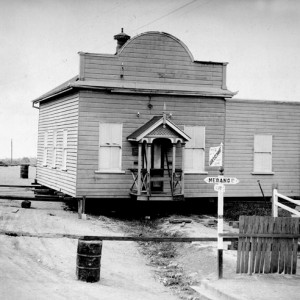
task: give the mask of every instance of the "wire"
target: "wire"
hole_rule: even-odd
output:
[[[183,5],[173,10],[162,16],[161,16],[158,18],[146,24],[135,29],[133,30],[138,30],[154,23],[174,13],[182,9],[183,8],[188,6],[195,2],[199,1],[197,0],[192,0],[194,1],[190,1],[190,2]]]

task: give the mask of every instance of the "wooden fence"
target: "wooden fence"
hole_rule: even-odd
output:
[[[250,216],[241,216],[239,220],[239,236],[237,260],[237,273],[275,273],[296,274],[297,262],[297,254],[299,231],[299,219],[297,218],[272,217]]]

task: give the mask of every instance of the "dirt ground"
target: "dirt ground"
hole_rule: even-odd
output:
[[[103,241],[100,282],[96,283],[87,283],[78,281],[76,277],[76,262],[77,240],[63,238],[59,239],[49,238],[11,237],[0,235],[0,299],[78,299],[190,299],[200,299],[198,295],[189,288],[190,285],[195,285],[203,279],[217,279],[217,255],[216,243],[201,242],[176,244],[173,248],[174,256],[165,256],[163,250],[157,250],[153,244],[140,244],[132,242]],[[87,220],[78,219],[77,213],[66,210],[62,203],[32,202],[32,209],[24,209],[20,207],[21,201],[0,200],[0,230],[22,231],[36,233],[61,233],[95,235],[124,235],[137,234],[137,230],[133,223],[103,216],[88,216]],[[162,218],[152,233],[162,232],[168,235],[176,234],[182,236],[198,237],[207,236],[217,236],[216,226],[207,226],[208,216],[195,216],[189,216],[191,223],[172,224],[168,221],[174,217]],[[231,277],[235,270],[236,251],[224,251],[224,277]],[[0,175],[2,182],[9,183],[8,176],[3,176],[8,168],[1,168]],[[32,181],[32,177],[26,180],[15,178],[14,184],[28,184]],[[34,178],[34,168],[29,175]],[[232,228],[226,227],[226,230],[232,231]],[[19,170],[14,167],[14,173]],[[167,248],[167,254],[171,251]]]
[[[101,280],[97,283],[89,283],[81,282],[76,279],[76,262],[77,240],[67,239],[60,239],[21,237],[13,237],[1,236],[0,269],[0,299],[129,299],[177,299],[170,290],[154,279],[153,267],[147,266],[147,261],[139,252],[135,243],[131,242],[104,242],[101,263]],[[103,235],[121,234],[113,222],[93,219],[79,220],[76,214],[62,209],[60,204],[34,202],[32,209],[21,209],[19,203],[4,200],[0,202],[1,211],[0,218],[1,230],[25,231],[35,233],[67,233]]]

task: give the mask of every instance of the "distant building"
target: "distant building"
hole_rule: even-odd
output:
[[[147,32],[132,38],[122,32],[114,37],[117,41],[117,53],[113,55],[80,52],[80,74],[33,101],[33,105],[39,109],[37,180],[40,184],[74,197],[135,199],[140,200],[178,200],[186,198],[198,198],[217,197],[213,186],[205,183],[204,178],[208,176],[219,176],[218,168],[209,166],[209,148],[224,143],[224,157],[225,175],[239,177],[240,184],[228,187],[225,194],[231,197],[262,196],[256,181],[260,179],[266,196],[270,196],[273,184],[279,184],[288,195],[299,195],[299,154],[300,140],[298,134],[298,106],[294,104],[255,102],[239,100],[228,100],[235,94],[226,88],[226,63],[195,61],[187,47],[179,40],[170,34],[159,32]]]

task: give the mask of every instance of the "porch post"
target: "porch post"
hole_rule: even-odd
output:
[[[147,167],[148,179],[147,177],[148,195],[152,194],[151,193],[150,179],[150,175],[151,159],[151,143],[147,143]]]
[[[174,142],[173,147],[173,154],[172,167],[172,171],[173,175],[175,173],[176,159],[176,145]]]
[[[142,162],[141,158],[142,150],[142,145],[140,142],[138,145],[138,166],[137,183],[137,195],[140,195],[141,193],[141,170]]]
[[[181,189],[181,193],[184,194],[184,178],[185,164],[184,166],[185,158],[185,143],[183,143],[181,144],[182,152],[182,176]]]
[[[171,144],[173,145],[173,151],[172,166],[172,170],[171,185],[171,191],[173,195],[174,193],[174,177],[176,166],[176,145],[175,143]]]

